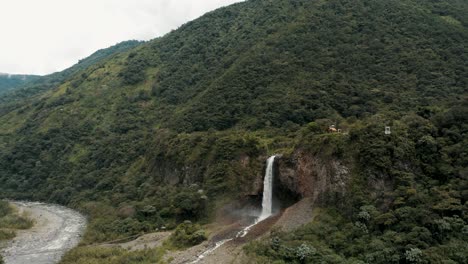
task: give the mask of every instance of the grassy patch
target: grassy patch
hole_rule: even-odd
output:
[[[150,264],[159,263],[163,263],[163,257],[165,250],[160,248],[154,249],[149,249],[138,251],[130,251],[118,248],[89,247],[81,247],[74,249],[65,255],[60,264],[110,264],[133,263]]]
[[[169,240],[171,245],[175,248],[186,248],[194,246],[199,244],[208,238],[207,237],[204,230],[197,224],[193,224],[189,221],[179,225],[175,230],[173,234],[171,235]]]
[[[32,220],[27,218],[27,215],[20,215],[13,214],[0,218],[0,228],[19,229],[28,229],[32,227],[33,226],[33,222]]]
[[[33,221],[27,217],[28,216],[24,214],[20,215],[8,204],[9,203],[4,201],[0,201],[0,241],[5,240],[9,240],[15,237],[15,230],[24,229],[30,229],[33,225]]]
[[[441,16],[442,19],[446,22],[453,25],[461,26],[463,24],[460,21],[451,16]]]
[[[16,234],[14,231],[1,230],[0,228],[0,241],[9,240],[14,238]]]

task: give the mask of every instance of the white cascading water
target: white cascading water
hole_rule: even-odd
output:
[[[259,222],[271,216],[272,214],[273,192],[273,171],[274,161],[276,157],[277,156],[271,156],[267,161],[267,166],[264,181],[264,185],[262,203],[262,211],[260,216],[257,220],[257,222]]]
[[[262,210],[260,215],[253,224],[246,227],[238,233],[236,237],[243,237],[248,234],[251,228],[260,222],[268,218],[272,215],[273,191],[273,174],[274,162],[276,155],[270,157],[267,161],[267,167],[265,172],[264,183],[262,202]]]
[[[270,217],[273,213],[273,189],[274,161],[277,155],[272,155],[267,161],[267,167],[265,172],[263,193],[262,202],[262,210],[260,215],[253,224],[246,227],[242,230],[237,233],[235,237],[230,238],[219,241],[215,244],[215,246],[209,249],[202,254],[194,261],[191,263],[197,263],[203,259],[217,249],[226,243],[236,238],[245,237],[253,226],[266,219]]]

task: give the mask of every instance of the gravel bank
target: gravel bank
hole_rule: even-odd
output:
[[[4,257],[6,264],[51,264],[58,263],[63,255],[69,250],[78,244],[84,231],[86,224],[86,218],[77,212],[62,206],[33,202],[12,202],[15,207],[21,212],[23,211],[29,214],[29,217],[35,221],[34,225],[31,229],[17,232],[17,237],[6,246],[1,252]]]

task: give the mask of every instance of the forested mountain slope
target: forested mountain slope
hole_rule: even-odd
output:
[[[264,159],[271,153],[283,153],[286,160],[300,152],[324,162],[338,159],[350,169],[346,193],[324,193],[324,198],[317,205],[325,208],[317,221],[292,234],[276,234],[280,244],[262,243],[252,244],[248,249],[251,258],[266,263],[276,260],[301,262],[290,250],[305,243],[315,253],[306,256],[306,261],[324,261],[331,263],[412,263],[416,261],[439,263],[445,259],[461,263],[468,259],[465,240],[467,225],[467,147],[468,31],[468,2],[461,0],[424,1],[414,0],[323,0],[251,0],[211,12],[162,37],[116,54],[109,59],[85,67],[53,84],[42,93],[11,103],[0,103],[0,192],[3,197],[52,201],[79,208],[90,215],[91,220],[85,243],[109,240],[155,229],[163,226],[171,228],[184,219],[208,222],[221,203],[259,193],[252,185],[262,172]],[[346,134],[326,134],[329,124],[337,124]],[[392,136],[383,134],[384,125],[392,126]],[[122,214],[122,208],[132,208],[134,213]]]

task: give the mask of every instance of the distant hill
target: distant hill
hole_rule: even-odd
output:
[[[104,63],[106,59],[112,57],[113,55],[121,53],[134,48],[139,45],[143,44],[145,42],[134,40],[120,42],[113,46],[103,49],[98,50],[89,56],[81,60],[76,64],[69,68],[61,72],[54,73],[48,76],[47,82],[59,83],[76,73],[89,67],[95,65],[99,63]]]
[[[16,91],[5,98],[0,97],[0,101],[5,101],[9,102],[18,100],[23,98],[27,98],[34,95],[55,87],[67,79],[80,71],[97,64],[102,63],[114,55],[131,49],[143,43],[142,41],[131,40],[122,42],[108,48],[102,49],[95,52],[89,56],[81,60],[76,64],[69,68],[62,71],[39,77],[39,76],[30,77],[31,81],[16,81],[15,84]],[[17,79],[23,79],[20,75]]]
[[[16,88],[24,86],[26,84],[36,80],[40,78],[40,76],[34,75],[13,75],[4,73],[0,73],[0,95]]]
[[[468,161],[468,0],[250,0],[211,12],[158,39],[143,43],[132,42],[113,52],[101,51],[69,69],[47,76],[0,100],[0,197],[49,201],[76,207],[90,215],[90,224],[83,243],[92,244],[176,226],[185,220],[206,223],[213,221],[226,203],[237,201],[256,203],[262,191],[261,184],[265,158],[276,153],[283,154],[278,169],[285,173],[280,187],[286,205],[308,195],[313,198],[317,216],[313,222],[290,232],[273,231],[267,239],[253,242],[245,249],[254,263],[467,263],[466,241],[468,221],[467,165]],[[334,125],[344,133],[329,133],[329,125]],[[391,135],[384,134],[386,125],[391,127]]]

